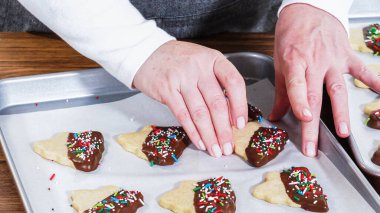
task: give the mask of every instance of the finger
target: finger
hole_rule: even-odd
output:
[[[305,76],[305,69],[301,66],[293,64],[293,65],[284,66],[284,75],[287,92],[292,109],[296,117],[301,121],[311,121],[313,117],[309,105],[307,97],[307,88]]]
[[[352,75],[374,90],[378,93],[380,93],[380,78],[378,77],[374,71],[369,70],[365,64],[357,57],[356,56],[352,56],[350,61],[351,61],[349,69],[351,75]]]
[[[311,112],[313,116],[312,120],[308,122],[301,122],[302,142],[302,151],[306,156],[313,157],[317,155],[318,139],[320,118],[320,114],[322,102],[323,86],[323,77],[309,74],[311,75],[307,75],[307,93],[308,103],[311,108]]]
[[[274,105],[272,111],[268,117],[269,120],[273,121],[277,121],[281,119],[288,111],[290,106],[290,103],[288,98],[286,89],[285,80],[281,72],[276,72],[275,75],[275,98]]]
[[[207,105],[210,112],[214,128],[215,128],[217,137],[219,144],[222,148],[224,155],[228,155],[232,154],[233,149],[232,138],[232,130],[229,117],[229,112],[226,99],[224,94],[217,80],[214,76],[210,76],[212,77],[207,78],[207,82],[200,82],[198,87]]]
[[[233,121],[233,125],[240,129],[244,128],[245,125],[248,119],[248,108],[247,103],[245,83],[243,78],[233,64],[227,60],[224,56],[220,56],[216,61],[214,65],[214,71],[215,75],[220,83],[220,84],[226,91],[227,96],[229,100],[229,103],[231,115]]]
[[[191,87],[193,88],[188,88],[181,91],[182,96],[188,109],[191,116],[193,122],[198,132],[208,151],[212,156],[216,157],[220,157],[222,154],[221,149],[217,141],[214,128],[211,119],[210,113],[206,104],[201,94],[198,89],[193,89],[197,87]]]
[[[206,150],[206,148],[192,120],[189,112],[181,95],[178,91],[174,91],[169,98],[167,98],[166,104],[171,110],[177,119],[179,123],[184,129],[190,139],[197,148],[201,150]]]
[[[327,73],[326,78],[326,86],[328,94],[329,94],[332,106],[333,116],[336,130],[338,135],[343,138],[348,137],[350,133],[350,128],[349,115],[348,104],[347,91],[343,76],[338,70],[332,70]]]

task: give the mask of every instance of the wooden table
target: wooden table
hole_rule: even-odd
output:
[[[55,35],[47,34],[13,33],[0,33],[0,79],[13,77],[64,71],[86,69],[100,67],[96,63],[82,56]],[[204,38],[195,39],[189,40],[224,52],[251,51],[259,52],[270,55],[273,55],[273,42],[274,38],[273,34],[232,33],[228,33]],[[11,173],[7,164],[3,151],[0,146],[0,212],[8,213],[25,212]]]

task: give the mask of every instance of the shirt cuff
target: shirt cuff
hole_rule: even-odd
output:
[[[117,68],[112,68],[115,70],[108,69],[104,67],[113,76],[131,89],[133,89],[133,80],[137,72],[144,63],[153,53],[155,51],[162,45],[171,40],[175,40],[175,38],[171,36],[163,30],[157,27],[153,33],[148,37],[140,42],[140,43],[129,49],[130,54],[128,54],[123,61]]]
[[[308,4],[315,7],[325,11],[329,13],[339,20],[340,22],[344,27],[348,35],[349,31],[348,26],[349,26],[348,17],[349,10],[353,1],[354,0],[333,0],[335,1],[327,0],[284,0],[278,11],[278,16],[279,16],[282,10],[287,6],[291,4],[300,3]]]

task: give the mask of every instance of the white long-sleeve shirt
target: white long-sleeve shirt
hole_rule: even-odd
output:
[[[19,0],[20,3],[42,22],[57,34],[71,46],[85,56],[95,61],[105,68],[108,72],[130,88],[132,87],[133,79],[136,73],[141,66],[156,49],[168,41],[176,39],[158,27],[153,20],[146,20],[132,4],[127,0]],[[336,17],[347,29],[348,23],[348,13],[352,0],[284,0],[279,12],[287,5],[295,3],[305,3],[326,11]]]

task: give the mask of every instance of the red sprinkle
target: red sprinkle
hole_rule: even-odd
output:
[[[52,181],[55,177],[56,176],[55,173],[53,173],[50,178],[49,180]]]

